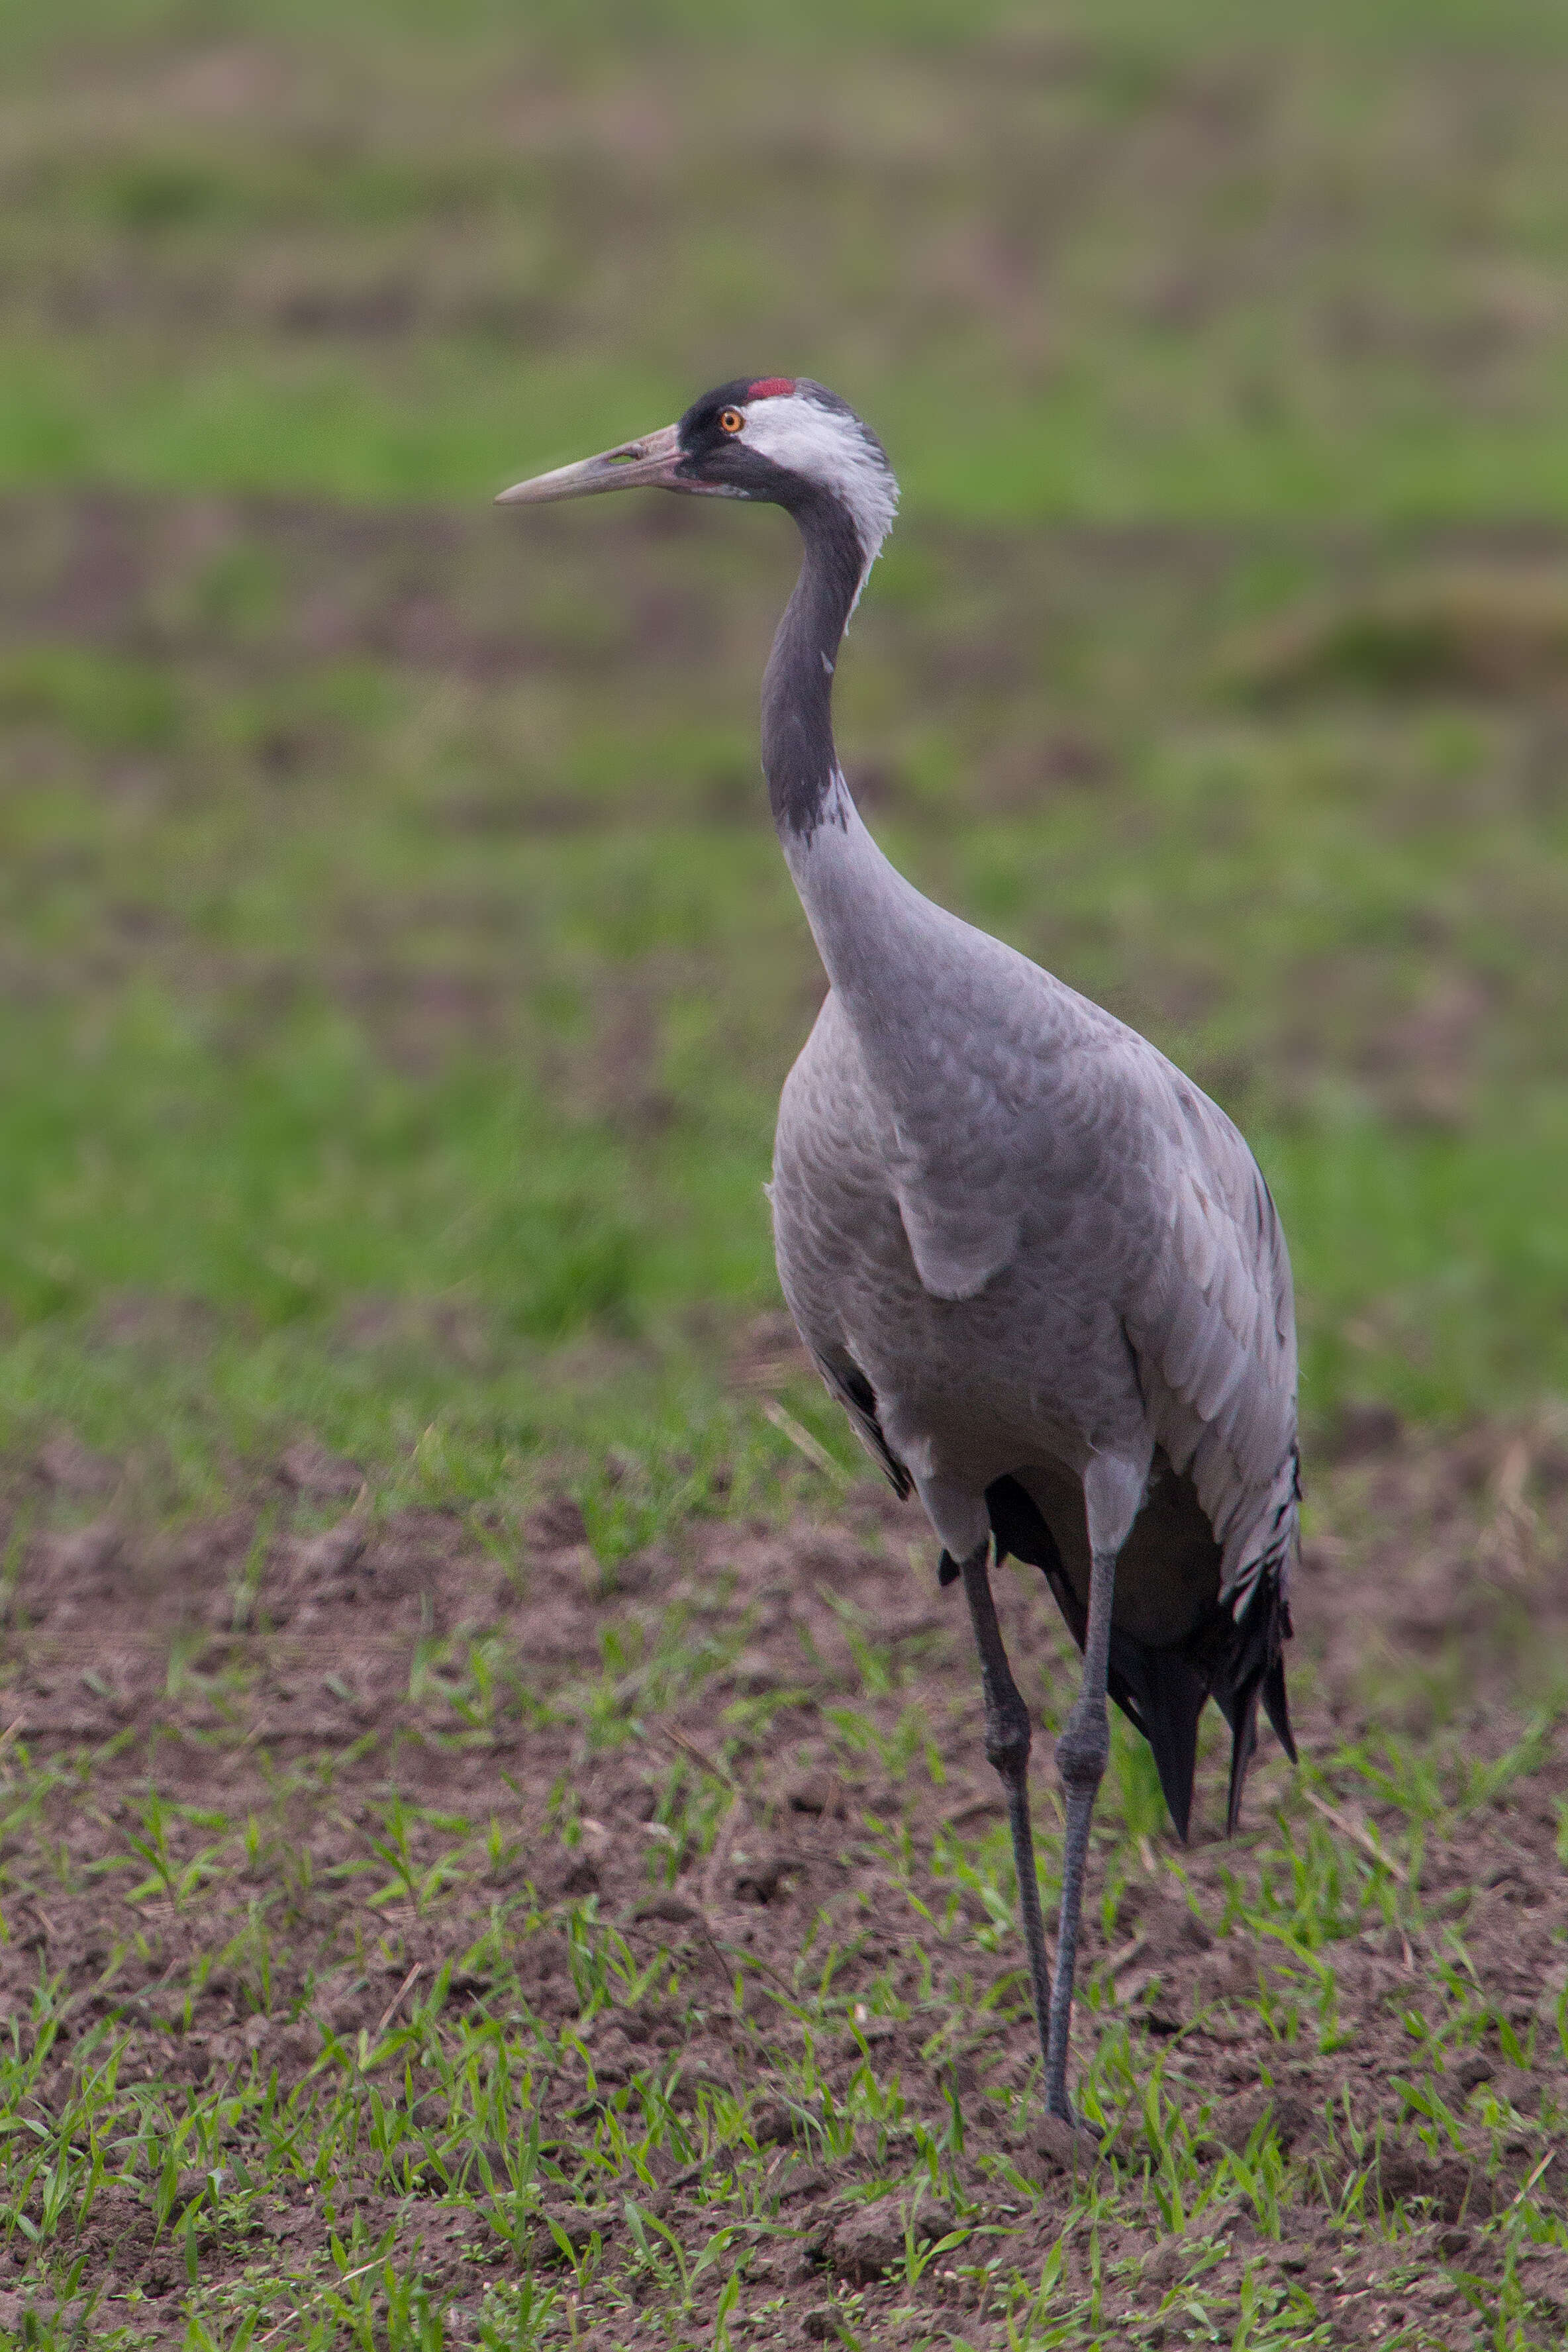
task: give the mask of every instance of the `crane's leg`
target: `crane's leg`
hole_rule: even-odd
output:
[[[1066,1795],[1066,1835],[1057,1968],[1050,2002],[1046,2059],[1047,2104],[1049,2114],[1072,2121],[1066,2084],[1068,2042],[1083,1889],[1093,1807],[1109,1754],[1107,1685],[1116,1552],[1097,1549],[1092,1556],[1082,1680],[1079,1694],[1055,1751]]]
[[[989,1578],[989,1538],[963,1561],[961,1570],[980,1660],[985,1716],[985,1753],[1001,1778],[1006,1792],[1022,1920],[1028,1958],[1041,2053],[1049,2069],[1047,2020],[1051,2013],[1051,1982],[1046,1954],[1029,1809],[1027,1778],[1031,1742],[1030,1712],[1012,1676],[996,1615]]]

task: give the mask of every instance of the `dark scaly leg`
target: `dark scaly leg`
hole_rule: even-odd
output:
[[[1073,2121],[1066,2084],[1069,2031],[1083,1887],[1093,1806],[1110,1750],[1106,1696],[1116,1554],[1098,1551],[1093,1558],[1080,1693],[1057,1746],[1057,1761],[1065,1789],[1067,1818],[1058,1962],[1050,2004],[1047,2049],[1047,2104],[1049,2114]]]
[[[989,1580],[989,1540],[962,1563],[961,1570],[980,1660],[985,1715],[985,1753],[1001,1777],[1006,1792],[1022,1920],[1028,1958],[1041,2053],[1048,2066],[1048,2021],[1051,2011],[1051,1982],[1046,1955],[1029,1809],[1027,1777],[1031,1741],[1030,1713],[1014,1681],[1001,1635]]]

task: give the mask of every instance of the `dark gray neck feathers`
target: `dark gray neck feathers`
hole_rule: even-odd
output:
[[[842,636],[866,568],[865,551],[848,510],[836,499],[815,491],[792,508],[805,544],[800,576],[775,635],[763,686],[762,751],[774,822],[781,836],[810,836],[823,820],[838,769],[830,720],[833,675]]]

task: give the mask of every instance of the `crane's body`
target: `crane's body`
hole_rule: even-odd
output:
[[[821,386],[768,378],[721,387],[665,432],[507,493],[532,501],[644,483],[784,504],[799,524],[805,557],[763,681],[763,749],[774,823],[831,986],[780,1104],[772,1198],[778,1267],[788,1307],[818,1368],[900,1493],[916,1490],[942,1547],[942,1581],[963,1580],[981,1657],[988,1753],[1006,1786],[1050,2108],[1065,2117],[1067,2040],[1090,1812],[1108,1749],[1107,1691],[1149,1738],[1177,1832],[1187,1834],[1199,1714],[1213,1696],[1233,1730],[1229,1820],[1234,1828],[1260,1700],[1291,1749],[1281,1654],[1297,1518],[1296,1366],[1289,1264],[1272,1202],[1247,1144],[1222,1112],[1146,1041],[1018,953],[926,899],[889,865],[858,817],[834,749],[829,700],[841,637],[895,509],[897,488],[876,436]],[[1086,1658],[1082,1688],[1057,1749],[1068,1797],[1061,1931],[1054,1987],[1046,1962],[1027,1803],[1030,1723],[1003,1650],[988,1580],[993,1552],[1041,1569]]]
[[[869,887],[889,896],[901,919],[875,947],[879,985],[891,965],[911,1017],[907,1035],[854,1018],[857,933],[847,972],[826,925],[818,933],[835,982],[784,1088],[778,1122],[772,1200],[780,1281],[804,1341],[889,1475],[917,1486],[945,1550],[957,1560],[985,1538],[993,1485],[1011,1478],[1036,1506],[1076,1596],[1087,1606],[1089,1559],[1083,1478],[1096,1454],[1154,1468],[1118,1565],[1113,1631],[1146,1649],[1178,1649],[1278,1563],[1294,1520],[1295,1368],[1288,1259],[1268,1194],[1247,1146],[1224,1114],[1142,1038],[1016,953],[929,904],[887,867]],[[867,868],[883,861],[848,810],[815,856]],[[1184,1363],[1162,1344],[1176,1318],[1188,1326]]]

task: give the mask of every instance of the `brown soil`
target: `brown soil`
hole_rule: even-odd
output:
[[[371,1517],[353,1467],[301,1444],[221,1517],[178,1533],[142,1531],[119,1513],[111,1467],[59,1439],[32,1473],[33,1507],[95,1516],[26,1538],[6,1601],[0,1727],[30,1774],[71,1760],[35,1821],[12,1816],[0,1987],[14,2011],[45,1971],[58,1977],[65,2018],[37,2094],[45,2110],[70,2095],[72,2039],[107,2015],[127,2034],[121,2079],[213,2084],[258,2066],[295,2085],[331,2044],[378,2029],[409,1979],[479,1943],[498,1896],[536,1890],[513,1914],[515,1990],[552,2031],[579,2013],[563,1928],[589,1899],[643,1959],[668,1947],[695,2011],[655,1997],[593,2018],[589,2053],[541,2083],[540,2116],[568,2182],[597,2098],[650,2067],[689,2105],[705,2082],[755,2090],[782,2233],[747,2275],[747,2300],[783,2296],[773,2341],[821,2338],[830,2291],[858,2286],[865,2328],[910,2291],[880,2283],[903,2249],[903,2208],[853,2201],[877,2172],[868,2151],[826,2160],[812,2121],[765,2073],[793,2032],[784,2000],[810,1933],[846,1950],[836,1989],[873,2001],[830,2063],[837,2094],[865,2059],[901,2081],[910,2119],[963,2112],[963,2222],[1000,2231],[1027,2275],[1064,2226],[1074,2189],[1049,2142],[1008,2124],[995,2095],[1035,2064],[1012,1936],[986,1938],[984,1906],[964,1895],[944,1935],[922,1928],[911,1891],[942,1920],[954,1890],[930,1869],[942,1824],[973,1846],[998,1820],[965,1631],[910,1512],[858,1490],[830,1521],[689,1525],[678,1547],[601,1570],[568,1496],[538,1507],[516,1545],[437,1511]],[[1555,1843],[1568,1765],[1549,1737],[1531,1769],[1470,1814],[1445,1813],[1414,1864],[1404,1815],[1335,1787],[1317,1808],[1352,1860],[1373,1841],[1419,1874],[1421,1904],[1331,1945],[1343,2047],[1272,2040],[1255,2000],[1282,1956],[1250,1927],[1293,1783],[1277,1749],[1259,1756],[1239,1842],[1218,1841],[1218,1748],[1207,1755],[1183,1888],[1167,1833],[1097,1854],[1089,1964],[1102,1963],[1101,1874],[1121,1872],[1107,2011],[1169,2056],[1168,2083],[1207,2164],[1268,2118],[1290,2163],[1278,2241],[1236,2203],[1181,2239],[1106,2214],[1097,2253],[1130,2329],[1199,2256],[1221,2307],[1250,2262],[1332,2306],[1336,2345],[1384,2341],[1396,2307],[1418,2342],[1466,2342],[1453,2273],[1495,2273],[1500,2257],[1482,2227],[1561,2142],[1568,2097],[1552,2018],[1564,1969],[1563,1875]],[[1500,1754],[1520,1728],[1519,1692],[1544,1685],[1568,1652],[1568,1459],[1541,1432],[1481,1432],[1444,1449],[1375,1414],[1346,1419],[1303,1562],[1295,1678],[1302,1753],[1324,1769],[1374,1716],[1476,1760]],[[172,1903],[91,1868],[121,1853],[149,1785],[171,1803],[280,1820],[310,1877],[289,1900],[266,2002],[235,1964],[191,1973],[279,1883],[277,1851]],[[506,1859],[454,1885],[424,1916],[332,1868],[360,1859],[390,1790],[415,1804],[504,1825]],[[96,2324],[178,2312],[185,2276],[141,2188],[126,2181],[102,2191],[85,2226],[89,2274],[111,2283]],[[460,2316],[481,2275],[437,2155],[415,2191],[349,2167],[336,2198],[374,2232],[395,2221]],[[1537,2023],[1533,2067],[1490,2032],[1424,2058],[1405,2014],[1432,2005],[1432,1967],[1461,1935],[1479,1986],[1521,2038]],[[1072,1681],[1043,1591],[1001,1577],[1004,1624],[1026,1682],[1059,1706]],[[715,1839],[667,1885],[654,1811],[679,1767],[706,1780],[719,1810]],[[1364,2134],[1370,2199],[1415,2200],[1403,2242],[1331,2222],[1348,2160],[1331,2106]],[[891,1771],[841,1736],[829,1711],[848,1705],[887,1738],[918,1698],[941,1765]],[[479,1725],[458,1712],[462,1636],[497,1633],[499,1706]],[[920,2291],[931,2325],[1004,2340],[935,2263]],[[323,2242],[322,2213],[303,2196],[268,2218],[281,2258],[300,2263]],[[1465,2124],[1461,2146],[1432,2145],[1405,2091],[1425,2071]],[[1568,2308],[1568,2253],[1529,2248],[1537,2311]],[[605,1659],[651,1659],[662,1641],[673,1658],[666,1706],[651,1670],[606,1685]],[[697,2180],[674,2171],[658,2193],[670,2225],[698,2224]],[[483,2004],[497,1982],[458,1969],[448,2000]],[[1037,2184],[1026,2201],[998,2188],[1002,2153]],[[172,1832],[176,1861],[214,1835],[186,1818]],[[1066,2284],[1087,2284],[1090,2243],[1072,2236]],[[1037,1759],[1037,1809],[1050,1826],[1048,1753]],[[15,2236],[0,2257],[20,2284],[28,2249]],[[1131,2122],[1108,2159],[1137,2166]],[[880,2013],[889,1989],[911,2005],[908,2022]],[[1504,2102],[1505,2128],[1476,2120],[1488,2098]],[[910,1832],[905,1882],[888,1822]],[[1000,2007],[976,2023],[975,2001],[1000,1984]],[[916,2237],[953,2219],[933,2203]],[[1105,2024],[1079,2018],[1080,2053]]]

